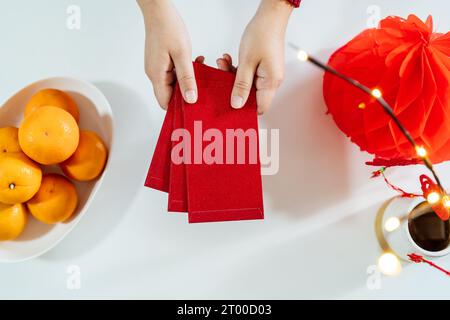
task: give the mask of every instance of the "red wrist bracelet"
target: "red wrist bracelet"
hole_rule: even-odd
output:
[[[300,5],[301,0],[285,0],[290,3],[293,7],[298,8]]]

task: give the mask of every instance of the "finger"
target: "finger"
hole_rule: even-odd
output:
[[[182,56],[174,57],[175,70],[177,78],[184,100],[188,103],[192,104],[196,102],[198,97],[197,91],[197,87],[195,79],[194,71],[192,63],[189,57],[184,55]]]
[[[197,58],[196,56],[195,62],[198,63],[203,64],[205,60],[205,57],[203,56],[198,56]]]
[[[222,58],[220,58],[216,60],[216,63],[219,69],[225,71],[230,72],[232,70],[232,66],[230,65],[228,61]]]
[[[154,93],[159,105],[164,109],[167,109],[168,104],[170,100],[172,92],[172,85],[175,80],[175,75],[173,70],[174,66],[169,56],[165,57],[158,57],[158,59],[146,59],[145,68],[146,73],[153,86]]]
[[[283,80],[283,76],[282,72],[265,72],[261,65],[260,65],[256,73],[255,86],[257,90],[270,89],[277,89],[281,84]]]
[[[159,104],[163,109],[167,110],[168,105],[172,95],[173,88],[173,84],[175,81],[175,74],[172,70],[164,74],[160,79],[155,78],[152,81],[154,93],[157,100]]]
[[[258,90],[256,91],[257,109],[258,114],[261,115],[265,113],[269,108],[271,104],[276,93],[276,89],[264,89],[262,90]]]
[[[225,59],[228,63],[230,67],[230,72],[236,73],[237,68],[233,66],[232,58],[229,54],[225,53],[224,55],[223,53],[223,59]]]
[[[282,68],[273,68],[273,64],[268,66],[263,64],[259,65],[255,82],[258,112],[258,114],[262,114],[268,110],[277,91],[283,80],[284,73]]]
[[[232,58],[228,53],[224,53],[222,56],[222,58],[226,60],[231,66],[232,64]]]
[[[154,93],[159,105],[162,109],[167,110],[170,99],[172,94],[173,88],[174,87],[170,86],[155,84],[157,85],[153,85]]]
[[[256,67],[251,64],[247,62],[245,62],[238,66],[237,71],[236,77],[233,88],[231,98],[231,106],[237,109],[242,108],[245,104],[248,98],[252,85]]]

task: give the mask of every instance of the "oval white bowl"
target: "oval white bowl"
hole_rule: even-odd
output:
[[[109,103],[100,90],[90,83],[77,79],[65,77],[55,77],[38,81],[29,85],[18,92],[3,104],[0,108],[0,127],[11,126],[18,127],[23,118],[25,104],[33,94],[42,89],[51,88],[62,90],[69,94],[76,102],[79,108],[80,116],[80,121],[79,125],[81,130],[91,130],[96,132],[103,140],[108,147],[110,155],[113,145],[113,114]],[[25,229],[22,235],[14,241],[0,242],[0,262],[19,262],[40,256],[58,244],[77,224],[86,213],[98,190],[102,184],[103,178],[108,171],[109,163],[108,162],[102,176],[91,182],[74,182],[77,188],[79,200],[78,207],[72,218],[67,222],[54,225],[46,225],[36,220],[30,215]],[[61,172],[58,166],[46,167],[44,172]]]

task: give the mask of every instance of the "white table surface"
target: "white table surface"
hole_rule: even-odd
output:
[[[0,299],[13,298],[357,298],[450,298],[450,281],[445,276],[424,265],[406,265],[399,276],[382,278],[380,290],[367,289],[367,267],[375,264],[380,252],[373,229],[374,217],[381,203],[393,195],[380,179],[369,179],[371,168],[365,166],[364,161],[370,158],[349,142],[326,114],[321,95],[321,73],[309,65],[298,63],[293,51],[286,50],[286,78],[269,112],[259,119],[262,127],[280,128],[280,170],[278,175],[263,177],[266,220],[241,222],[188,225],[185,215],[166,213],[167,195],[142,186],[164,115],[157,105],[143,70],[143,20],[134,0],[49,0],[1,1],[0,8],[0,101],[4,101],[18,89],[38,79],[59,75],[75,76],[92,82],[102,90],[112,105],[116,121],[116,152],[111,155],[111,168],[93,206],[75,230],[54,249],[37,259],[17,264],[0,264]],[[382,16],[415,13],[423,18],[432,13],[438,30],[446,32],[450,26],[450,3],[445,0],[304,0],[302,8],[293,13],[286,38],[325,60],[334,50],[366,27],[369,6],[377,4]],[[204,54],[209,65],[225,51],[236,55],[242,30],[257,6],[258,0],[176,0],[176,5],[181,12],[191,33],[194,54]],[[66,29],[67,7],[73,4],[81,8],[81,30]],[[416,169],[399,169],[392,172],[393,179],[404,186],[417,187],[416,176],[410,174]],[[82,286],[77,290],[67,289],[67,268],[72,265],[80,266]],[[450,167],[444,164],[438,167],[444,178],[450,178]],[[450,268],[450,256],[438,261],[442,266]]]

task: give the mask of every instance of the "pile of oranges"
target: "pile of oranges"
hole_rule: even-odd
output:
[[[13,240],[21,234],[26,225],[28,212],[32,214],[37,220],[47,224],[53,224],[66,221],[72,216],[76,209],[78,201],[77,189],[70,179],[78,181],[90,181],[96,179],[103,172],[108,156],[107,148],[101,139],[95,132],[79,130],[79,112],[78,107],[72,98],[64,92],[56,89],[44,89],[32,96],[25,107],[24,118],[19,128],[11,127],[0,128],[0,241]],[[43,174],[43,166],[55,166],[59,166],[64,175],[55,173]]]

